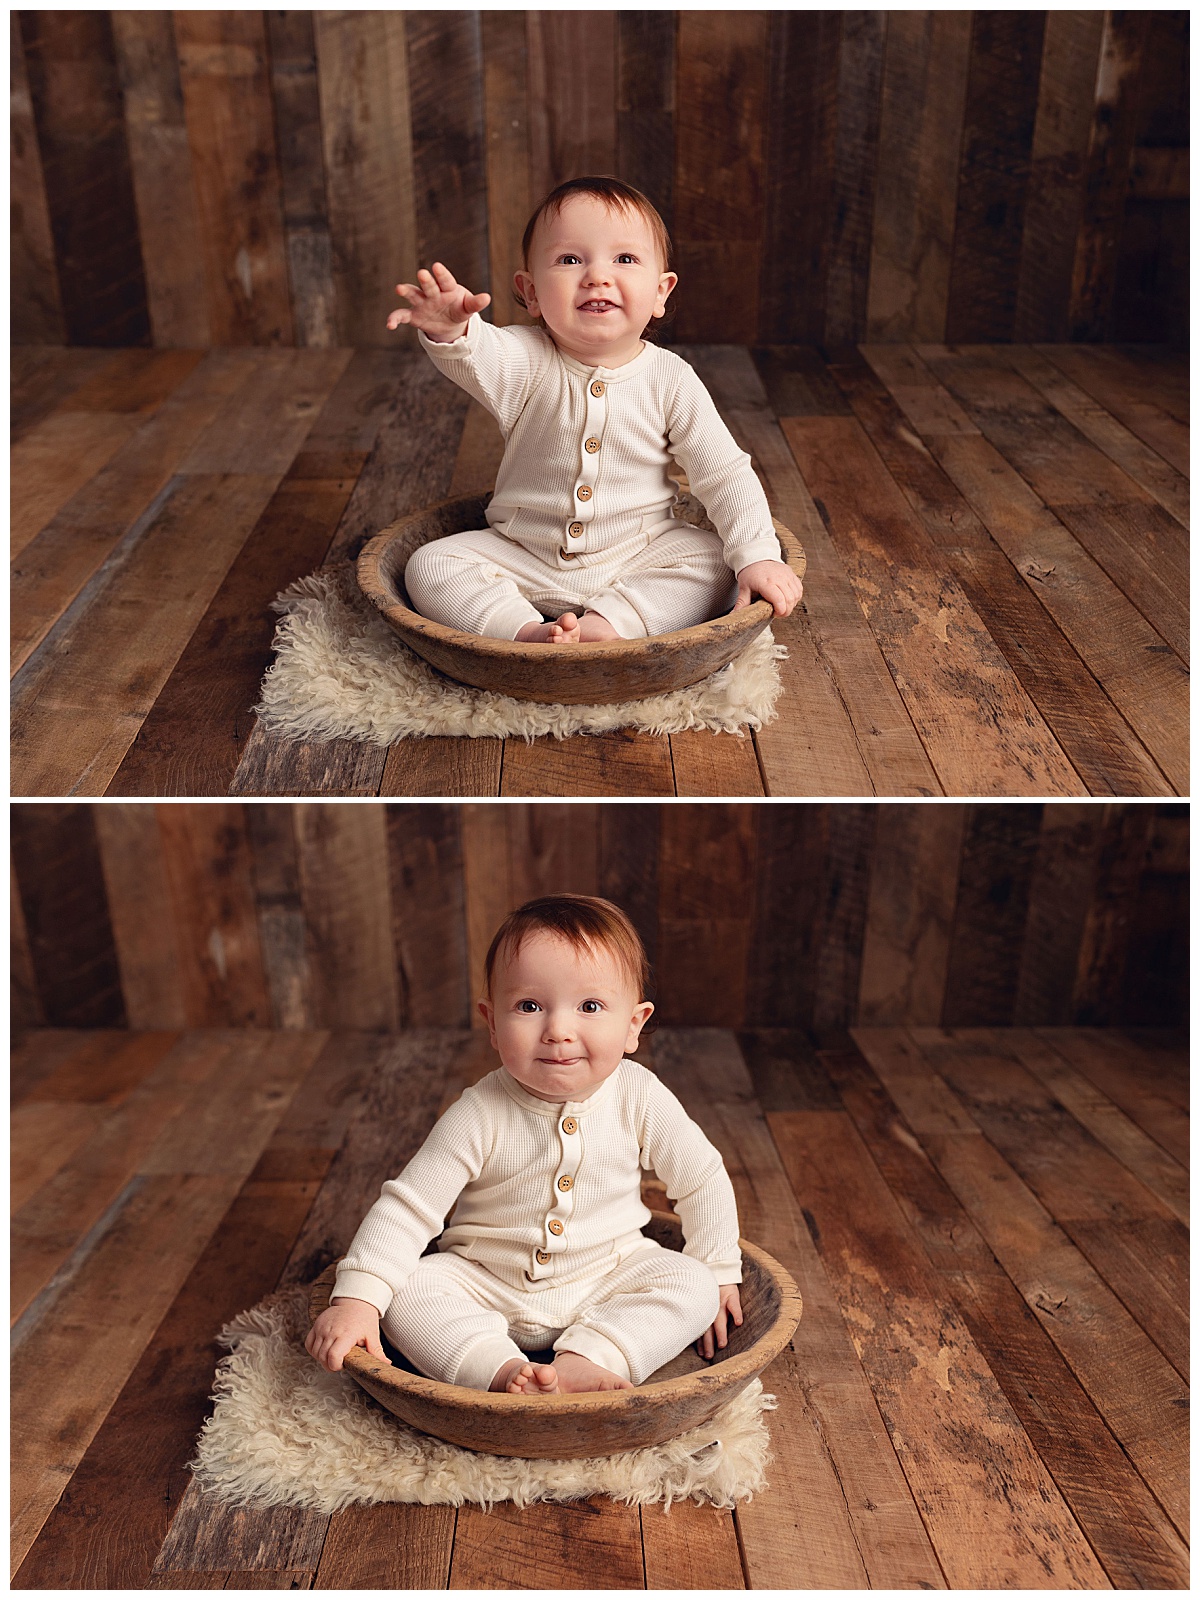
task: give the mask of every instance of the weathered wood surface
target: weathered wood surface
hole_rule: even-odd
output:
[[[390,751],[337,743],[294,745],[258,732],[251,711],[270,653],[275,593],[324,562],[351,559],[380,527],[449,495],[487,492],[500,455],[495,423],[415,352],[211,352],[124,352],[96,367],[91,351],[17,362],[14,409],[33,419],[14,455],[14,494],[27,541],[14,565],[13,783],[17,793],[467,795],[820,795],[1021,792],[1151,795],[1186,789],[1185,481],[1145,416],[1185,426],[1149,397],[1175,395],[1177,366],[1151,353],[1100,350],[1086,371],[1055,347],[953,350],[938,346],[873,345],[822,357],[804,348],[684,347],[762,476],[774,511],[804,544],[809,563],[803,606],[771,628],[788,652],[778,718],[744,741],[700,733],[675,740],[625,734],[558,741],[405,741]],[[57,439],[88,441],[65,475],[53,470]],[[888,528],[886,561],[865,530]]]
[[[333,1517],[291,1509],[232,1510],[196,1493],[185,1470],[210,1391],[218,1326],[281,1283],[308,1282],[340,1253],[383,1178],[407,1160],[450,1095],[488,1066],[454,1029],[385,1034],[184,1035],[176,1059],[209,1062],[225,1106],[168,1124],[139,1163],[143,1179],[101,1223],[19,1342],[13,1382],[14,1449],[21,1492],[13,1544],[15,1588],[500,1588],[819,1588],[1010,1587],[1026,1569],[1034,1586],[1186,1588],[1178,1446],[1186,1426],[1156,1393],[1170,1369],[1145,1333],[1154,1306],[1122,1303],[1085,1262],[1088,1251],[1111,1268],[1121,1239],[1135,1246],[1124,1265],[1151,1286],[1162,1265],[1135,1253],[1139,1234],[1117,1224],[1137,1193],[1140,1220],[1152,1214],[1145,1139],[1129,1138],[1134,1123],[1096,1086],[1080,1111],[1115,1137],[1100,1157],[1071,1104],[1050,1109],[1039,1073],[1062,1075],[1063,1046],[1109,1060],[1112,1088],[1175,1103],[1187,1089],[1179,1040],[1065,1030],[982,1032],[865,1030],[861,1046],[816,1053],[803,1029],[767,1028],[735,1040],[720,1029],[666,1029],[655,1037],[654,1068],[721,1149],[736,1188],[742,1230],[790,1266],[806,1297],[795,1339],[764,1376],[776,1398],[768,1488],[732,1513],[694,1506],[629,1508],[598,1500],[572,1506],[352,1508]],[[130,1102],[129,1074],[111,1033],[97,1050],[81,1035],[31,1033],[20,1066],[39,1107],[116,1118]],[[537,843],[531,889],[566,861],[553,827]],[[229,1145],[233,1105],[267,1080],[277,1084]],[[33,1157],[46,1128],[31,1118],[17,1123],[18,1150]],[[571,849],[581,884],[618,869]],[[1092,1220],[1082,1256],[1065,1238]]]

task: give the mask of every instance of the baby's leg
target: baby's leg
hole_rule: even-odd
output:
[[[527,1355],[508,1334],[511,1290],[486,1270],[451,1253],[423,1257],[392,1302],[382,1321],[388,1339],[427,1377],[485,1391],[499,1383],[510,1392],[554,1392],[558,1377],[548,1365],[530,1363]]]
[[[564,1360],[567,1352],[638,1384],[696,1340],[714,1321],[720,1304],[719,1288],[709,1268],[690,1257],[647,1243],[647,1249],[606,1277],[576,1311],[574,1322],[554,1341],[560,1384],[565,1389],[572,1386],[572,1372]]]
[[[720,539],[709,531],[678,525],[657,536],[644,551],[630,562],[620,576],[588,598],[588,614],[599,614],[613,627],[617,637],[638,638],[671,632],[709,619],[730,608],[736,596],[736,578],[726,562]]]
[[[515,544],[487,529],[450,535],[419,547],[410,557],[404,573],[404,584],[415,610],[431,620],[481,636],[512,640],[527,626],[547,627],[540,611],[521,593],[533,575],[523,570],[532,561],[539,570],[542,564]]]

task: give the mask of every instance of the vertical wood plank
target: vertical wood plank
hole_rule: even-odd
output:
[[[136,1029],[182,1029],[189,1021],[175,915],[166,878],[163,844],[155,808],[147,804],[117,804],[91,807],[101,857],[129,1027]]]
[[[192,156],[213,343],[221,344],[292,344],[293,327],[288,286],[280,175],[272,108],[266,30],[262,11],[179,11],[174,14],[184,106]]]
[[[675,122],[675,45],[677,14],[671,11],[624,11],[617,11],[617,175],[646,194],[663,218],[669,234],[673,231]]]
[[[20,20],[68,344],[109,346],[149,344],[150,328],[135,202],[110,13],[105,11],[22,11]]]
[[[678,339],[746,343],[756,339],[759,323],[759,266],[763,248],[768,15],[757,11],[683,11],[678,14],[676,69],[676,109],[675,222],[680,281],[676,330]],[[739,285],[736,296],[728,291],[735,281]]]
[[[964,808],[961,804],[923,805],[892,804],[879,808],[870,880],[858,1002],[858,1021],[865,1024],[933,1023],[942,1013],[962,847]]]
[[[826,806],[810,802],[758,808],[757,868],[754,887],[752,936],[750,945],[746,991],[747,1026],[811,1028],[815,1001],[815,963]]]
[[[90,808],[83,804],[56,804],[11,806],[10,825],[16,878],[28,933],[30,957],[40,1002],[47,1023],[56,1027],[124,1027],[126,1020],[119,969],[94,822]]]
[[[391,890],[392,921],[402,1026],[469,1026],[467,940],[460,807],[443,804],[393,805],[385,807]]]
[[[965,103],[971,27],[970,12],[954,10],[892,10],[888,14],[881,94],[879,145],[866,327],[868,338],[882,341],[919,338],[941,340],[945,332],[959,157]]]
[[[305,919],[300,890],[299,865],[294,826],[294,807],[285,804],[244,805],[242,809],[250,848],[255,900],[264,975],[270,999],[272,1022],[278,1028],[299,1029],[310,1027],[312,1013]]]
[[[1107,806],[1096,876],[1095,890],[1087,910],[1073,987],[1071,1023],[1094,1026],[1110,1025],[1120,1020],[1120,997],[1132,930],[1131,914],[1136,901],[1155,818],[1150,806],[1116,805]]]
[[[1106,807],[1068,803],[1044,806],[1022,943],[1012,1021],[1018,1026],[1048,1026],[1068,1023],[1072,1019],[1074,982],[1084,928],[1095,890],[1101,845],[1105,834]]]
[[[946,326],[947,341],[1007,340],[1012,337],[1025,203],[1037,100],[1045,13],[1030,11],[973,12],[971,49]]]
[[[1076,243],[1084,199],[1084,168],[1089,142],[1104,12],[1049,10],[1047,16],[1031,157],[1030,181],[1023,229],[1014,334],[1017,340],[1058,340],[1066,337]]]
[[[1189,942],[1188,929],[1190,808],[1159,804],[1130,921],[1128,950],[1119,1015],[1123,1025],[1187,1026],[1189,1003]]]
[[[46,1020],[33,965],[27,926],[15,871],[10,855],[10,1026],[15,1038],[28,1029],[43,1027]]]
[[[594,804],[550,802],[535,805],[523,804],[507,807],[510,861],[510,881],[515,905],[538,896],[567,892],[594,896],[598,891],[598,807]]]
[[[10,12],[10,225],[11,333],[14,342],[24,345],[64,344],[67,338],[44,178],[18,11]]]
[[[417,253],[404,14],[390,11],[350,12],[316,11],[314,17],[336,309],[336,343],[343,345],[395,348],[398,336],[387,331],[386,318],[398,303],[393,284],[415,279]],[[404,341],[415,342],[415,335],[404,334]]]
[[[520,245],[525,227],[535,203],[531,192],[527,44],[526,20],[521,12],[487,10],[480,13],[486,153],[486,193],[489,266],[488,288],[493,298],[489,311],[494,325],[531,324],[532,318],[512,299],[512,275],[522,266]]]
[[[267,1027],[271,1020],[271,1008],[264,975],[253,887],[251,856],[241,807],[233,804],[186,804],[156,806],[162,842],[165,878],[172,906],[180,958],[180,972],[188,1021],[193,1026]]]
[[[816,987],[812,1025],[818,1040],[840,1033],[852,1023],[857,1012],[870,860],[876,816],[874,807],[862,803],[824,807],[826,839],[823,855],[822,897],[819,909],[819,941],[816,960]]]
[[[186,127],[175,32],[170,11],[112,11],[111,15],[124,107],[153,341],[157,347],[203,348],[212,344],[204,266],[204,246],[198,213],[192,156]]]
[[[474,1029],[486,1026],[475,1004],[483,994],[484,960],[492,939],[501,921],[516,904],[511,884],[508,839],[507,807],[497,804],[465,804],[461,811],[462,845],[468,955],[470,1023]]]
[[[335,311],[315,44],[312,11],[267,11],[265,15],[269,39],[271,87],[277,137],[290,294],[296,344],[326,348],[334,343]]]
[[[411,11],[405,14],[418,259],[426,267],[435,259],[445,262],[459,280],[477,291],[489,283],[488,225],[485,172],[480,13],[471,11]]]
[[[870,259],[880,127],[880,97],[885,21],[882,11],[848,10],[843,13],[838,75],[838,96],[828,274],[826,288],[823,342],[833,345],[861,340],[866,326]]]
[[[1012,1021],[1022,944],[1041,822],[1041,805],[997,805],[973,804],[966,819],[943,1011],[943,1025],[1007,1025]]]
[[[658,888],[659,844],[662,807],[656,804],[607,804],[600,807],[598,860],[598,893],[624,908],[640,935],[653,972],[657,958],[658,936]]]
[[[1138,88],[1149,13],[1137,11],[1106,11],[1091,130],[1087,154],[1082,218],[1076,243],[1070,295],[1069,326],[1071,339],[1101,339],[1108,331],[1114,292],[1118,242],[1124,213],[1136,121]]]
[[[757,337],[764,342],[820,342],[824,326],[829,216],[833,175],[840,18],[830,11],[781,10],[770,12],[767,40],[769,104],[766,123],[764,237],[759,274],[759,311]],[[695,162],[683,139],[685,94],[691,90],[681,68],[678,77],[681,131],[679,161]],[[721,330],[698,336],[715,340],[732,337]],[[703,101],[695,114],[706,114]]]
[[[746,980],[751,931],[751,902],[745,887],[754,880],[756,849],[756,808],[742,803],[682,804],[666,807],[661,815],[659,882],[658,988],[660,1022],[698,1026],[741,1027],[746,1017]]]
[[[530,10],[525,13],[527,32],[531,186],[534,206],[559,183],[581,175],[612,173],[616,168],[616,13],[609,11],[561,10]]]
[[[313,1017],[319,1026],[393,1031],[400,1025],[395,956],[393,948],[386,822],[382,805],[373,803],[357,804],[317,803],[296,806],[296,831],[303,908],[308,928]]]

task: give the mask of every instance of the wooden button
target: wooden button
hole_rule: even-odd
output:
[[[569,537],[581,537],[584,531],[583,524],[577,521],[571,523],[568,528]]]
[[[548,1251],[538,1250],[536,1253],[536,1259],[539,1264],[547,1264],[551,1259],[551,1255]]]
[[[558,553],[561,559],[566,560],[572,560],[576,558],[575,553],[568,550],[561,546]]]
[[[593,492],[590,486],[585,484],[578,487],[577,492],[577,496],[579,500],[584,501],[591,500]]]
[[[576,1133],[578,1126],[577,1120],[574,1117],[568,1116],[563,1121],[561,1125],[563,1133],[570,1135]]]
[[[560,1236],[563,1232],[564,1225],[560,1220],[554,1219],[548,1223],[549,1231],[556,1236]]]
[[[590,437],[585,441],[584,448],[590,454],[596,453],[600,447],[600,440],[594,437]]]
[[[590,391],[593,396],[598,398],[603,396],[605,392],[605,386],[603,382],[596,380],[590,386]]]
[[[558,1188],[563,1191],[571,1190],[573,1184],[573,1179],[569,1174],[565,1174],[558,1179]]]

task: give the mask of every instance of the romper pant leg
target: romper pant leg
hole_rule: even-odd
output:
[[[736,579],[725,559],[722,543],[715,533],[681,524],[675,524],[655,537],[644,551],[628,564],[622,574],[588,597],[587,606],[603,615],[623,638],[634,638],[659,635],[702,622],[727,611],[736,596]]]
[[[430,620],[481,636],[512,639],[524,624],[543,621],[540,611],[522,594],[521,567],[531,559],[528,553],[488,529],[449,535],[419,547],[407,561],[403,582],[415,609]]]
[[[381,1322],[388,1339],[425,1375],[436,1380],[486,1391],[499,1368],[513,1358],[525,1359],[525,1353],[508,1334],[509,1318],[505,1308],[514,1297],[511,1290],[486,1270],[451,1253],[424,1256],[392,1301]]]
[[[555,1340],[553,1349],[573,1351],[639,1384],[704,1333],[716,1317],[720,1302],[719,1288],[710,1268],[692,1258],[647,1242],[648,1248],[601,1280],[576,1311],[574,1322]]]

